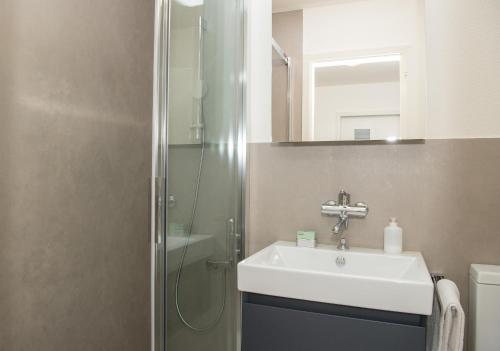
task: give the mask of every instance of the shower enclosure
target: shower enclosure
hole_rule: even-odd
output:
[[[152,350],[158,351],[237,350],[240,301],[236,286],[236,263],[240,260],[243,247],[243,185],[245,150],[243,108],[243,0],[157,0],[155,39],[155,80],[153,134],[153,170],[151,203],[152,273]]]

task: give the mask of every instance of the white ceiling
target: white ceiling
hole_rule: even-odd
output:
[[[362,0],[273,0],[273,12],[283,12],[296,10],[303,9],[309,7],[313,7],[337,4],[358,1]]]

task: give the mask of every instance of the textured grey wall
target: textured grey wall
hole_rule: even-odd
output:
[[[150,172],[154,0],[63,1],[7,0],[0,2],[0,313],[0,349],[5,350],[146,350],[149,342],[149,256],[148,231],[148,179]]]
[[[320,244],[336,244],[329,232],[336,219],[321,217],[320,206],[325,200],[336,199],[339,189],[344,188],[352,194],[351,201],[366,201],[371,211],[365,220],[352,220],[347,233],[351,245],[374,248],[383,248],[383,229],[391,216],[396,216],[404,230],[404,249],[422,252],[431,271],[442,272],[457,283],[461,291],[463,304],[467,307],[468,289],[468,271],[470,263],[500,264],[500,217],[498,213],[498,201],[500,197],[500,139],[441,140],[428,141],[424,144],[396,145],[332,146],[288,146],[265,144],[254,144],[249,147],[247,222],[247,251],[252,253],[277,240],[294,240],[297,229],[317,230]]]

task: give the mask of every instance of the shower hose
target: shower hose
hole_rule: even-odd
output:
[[[213,320],[205,326],[196,326],[185,317],[180,306],[179,297],[179,293],[181,281],[182,280],[183,268],[188,250],[189,244],[193,231],[193,226],[195,221],[197,209],[200,185],[204,161],[205,145],[205,129],[202,127],[201,140],[201,151],[197,177],[194,195],[194,198],[187,236],[183,248],[179,267],[177,271],[175,285],[175,303],[177,315],[184,326],[193,331],[198,332],[205,332],[215,327],[221,319],[223,315],[226,303],[226,287],[227,273],[225,269],[223,275],[223,291],[222,302],[219,308],[215,319]]]

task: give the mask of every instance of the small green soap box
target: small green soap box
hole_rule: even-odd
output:
[[[297,246],[304,247],[314,248],[316,245],[316,234],[314,231],[310,231],[300,230],[302,231],[297,231],[297,236],[296,238],[297,242]]]

